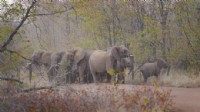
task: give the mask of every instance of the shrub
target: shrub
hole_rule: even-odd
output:
[[[6,97],[1,97],[0,110],[2,112],[23,112],[21,111],[30,112],[97,112],[119,112],[123,111],[130,112],[149,112],[156,111],[167,112],[172,109],[172,96],[170,96],[171,91],[166,89],[160,88],[155,81],[155,86],[150,87],[148,86],[143,86],[121,85],[117,86],[109,85],[97,85],[99,86],[93,85],[84,85],[61,87],[46,90],[42,90],[35,92],[30,92],[26,93],[24,92],[16,94],[12,96]]]

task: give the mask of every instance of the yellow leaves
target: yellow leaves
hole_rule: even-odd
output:
[[[111,103],[113,104],[117,104],[119,101],[119,99],[115,96]]]
[[[122,72],[122,74],[125,78],[126,75],[125,68]]]
[[[155,90],[158,90],[159,86],[160,87],[156,80],[153,80],[153,84],[155,88]]]
[[[115,76],[116,71],[113,69],[111,69],[107,71],[109,75],[113,76],[114,74]]]
[[[148,98],[144,98],[143,101],[145,105],[148,103],[149,103],[149,99]]]

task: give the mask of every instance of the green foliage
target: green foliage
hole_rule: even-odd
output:
[[[25,11],[25,9],[21,2],[17,1],[11,4],[8,4],[7,1],[3,0],[0,3],[0,5],[2,8],[0,15],[0,45],[2,46],[7,39],[14,30],[14,27],[12,27],[17,25],[15,24],[19,24],[19,19],[20,21]],[[4,52],[1,53],[0,61],[1,59],[0,67],[0,71],[5,74],[9,74],[7,75],[13,74],[15,70],[23,60],[18,55],[14,53],[10,53],[6,51]],[[26,55],[29,53],[22,54],[27,51],[26,50],[28,45],[29,47],[29,43],[25,37],[24,34],[23,30],[19,30],[17,34],[15,36],[17,37],[12,40],[12,41],[7,47],[7,49],[11,50],[16,51],[20,54],[25,56]]]
[[[130,45],[131,50],[135,56],[135,61],[140,63],[149,58],[163,58],[163,32],[166,32],[166,53],[168,61],[172,64],[179,66],[182,60],[187,59],[191,65],[195,66],[199,66],[198,60],[200,48],[199,28],[199,12],[197,9],[199,2],[197,1],[185,1],[173,3],[169,2],[164,2],[164,7],[168,14],[166,18],[166,29],[162,32],[162,20],[161,10],[159,6],[160,3],[152,1],[147,2],[143,2],[119,1],[103,1],[105,2],[95,1],[90,2],[82,0],[84,1],[78,1],[70,2],[76,9],[78,17],[80,18],[79,25],[80,30],[85,29],[81,34],[83,38],[87,37],[86,41],[78,42],[76,45],[84,46],[90,45],[90,47],[98,48],[103,49],[107,46],[124,44],[129,41]],[[89,38],[90,40],[91,44],[87,43]],[[72,11],[72,15],[75,13]],[[84,42],[87,44],[83,45]]]

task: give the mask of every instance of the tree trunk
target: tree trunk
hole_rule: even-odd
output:
[[[160,0],[160,11],[161,21],[160,21],[162,33],[162,53],[163,59],[167,61],[166,50],[166,38],[167,34],[166,29],[167,18],[168,14],[168,10],[165,5],[163,0]]]

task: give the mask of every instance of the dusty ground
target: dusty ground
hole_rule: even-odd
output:
[[[174,99],[175,105],[175,112],[200,112],[200,88],[171,88],[172,90],[172,95],[176,96],[175,97]]]

